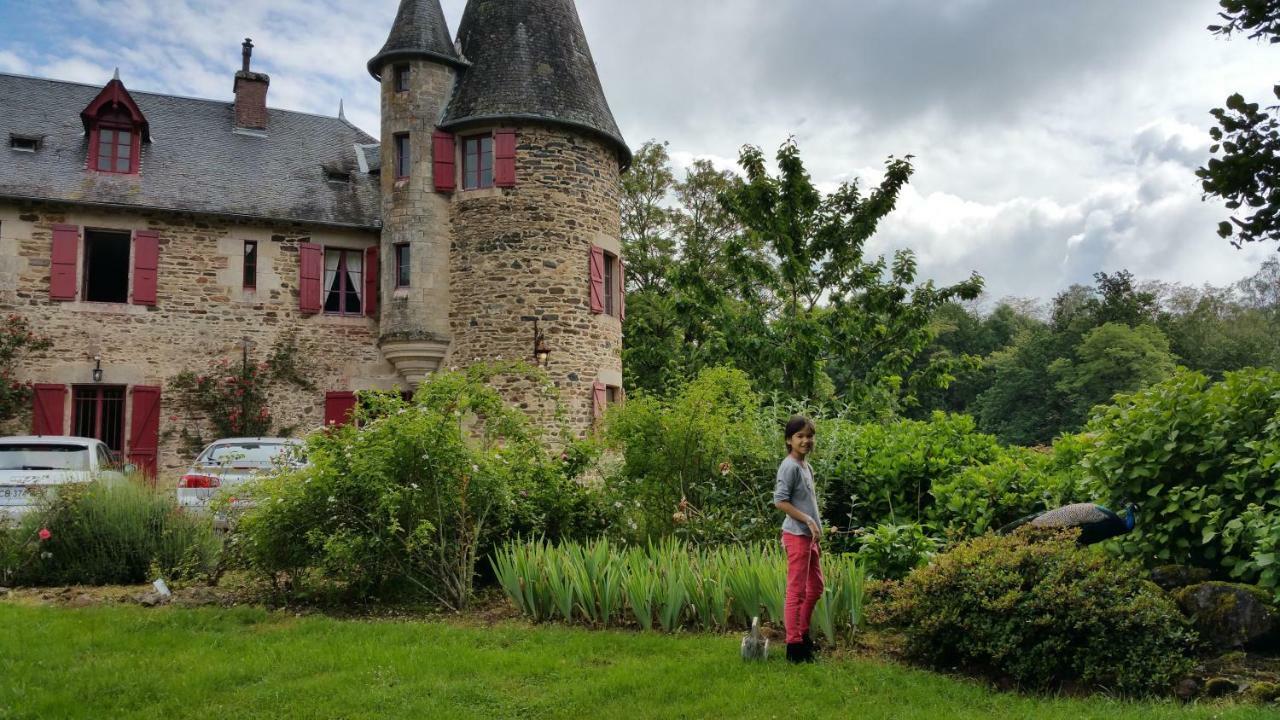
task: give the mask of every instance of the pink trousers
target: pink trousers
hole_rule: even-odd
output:
[[[800,643],[809,630],[812,613],[824,590],[824,581],[820,565],[820,553],[819,544],[809,537],[783,532],[782,541],[786,553],[788,566],[785,600],[784,619],[787,643]]]

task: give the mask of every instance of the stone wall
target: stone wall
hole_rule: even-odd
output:
[[[621,386],[622,328],[618,317],[590,313],[589,248],[594,244],[618,255],[620,228],[619,164],[615,152],[595,138],[559,126],[525,125],[517,128],[516,188],[457,191],[453,204],[453,246],[451,254],[451,318],[453,343],[445,366],[464,366],[480,358],[531,359],[533,344],[533,318],[538,318],[551,352],[547,373],[560,392],[570,429],[584,433],[593,423],[592,387],[595,380]],[[516,402],[530,407],[536,416],[547,412],[530,384],[514,380],[509,391]]]
[[[362,249],[379,243],[378,232],[315,227],[289,223],[243,222],[172,213],[95,210],[42,203],[0,202],[0,310],[27,317],[38,332],[54,340],[54,349],[23,361],[20,379],[34,383],[91,384],[92,356],[101,356],[104,385],[157,385],[167,389],[168,381],[180,371],[206,369],[222,357],[238,363],[246,338],[253,358],[263,359],[281,337],[296,330],[300,362],[317,388],[312,392],[284,385],[273,393],[271,408],[278,423],[297,426],[300,434],[323,423],[325,391],[401,388],[393,370],[379,357],[375,319],[302,314],[298,312],[298,244],[307,241],[331,247]],[[49,300],[52,225],[59,223],[104,230],[130,231],[150,228],[159,232],[158,302],[156,306]],[[186,414],[174,405],[173,394],[162,390],[160,483],[171,484],[192,459],[181,451],[174,417]],[[258,240],[257,288],[249,291],[242,287],[243,241]],[[1,430],[7,433],[27,433],[31,425],[28,419]],[[69,393],[64,417],[71,418]],[[79,266],[83,285],[83,259]]]

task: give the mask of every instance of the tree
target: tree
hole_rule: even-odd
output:
[[[49,348],[52,344],[49,339],[39,336],[32,331],[28,321],[14,314],[9,314],[0,325],[0,423],[11,420],[24,412],[30,407],[31,393],[30,387],[16,379],[16,368],[18,360],[25,353],[40,352]]]
[[[835,392],[856,405],[914,403],[916,387],[949,383],[949,365],[941,361],[912,372],[912,365],[932,339],[930,320],[937,307],[954,299],[974,299],[983,285],[977,274],[959,284],[938,288],[930,282],[914,286],[918,267],[913,253],[902,250],[891,261],[864,258],[865,244],[888,213],[913,172],[910,158],[888,158],[882,184],[864,196],[857,181],[845,183],[825,198],[816,188],[804,167],[797,144],[790,138],[776,153],[778,176],[768,173],[764,154],[754,146],[743,147],[739,161],[747,179],[726,189],[722,197],[726,209],[744,229],[739,241],[728,244],[726,257],[749,329],[763,334],[738,356],[756,369],[755,376],[777,374],[777,389],[791,397],[820,401]]]
[[[1175,365],[1167,338],[1152,324],[1133,327],[1118,323],[1107,323],[1090,331],[1076,350],[1074,359],[1060,358],[1049,366],[1049,375],[1055,379],[1056,388],[1066,400],[1066,425],[1082,426],[1093,406],[1109,402],[1115,394],[1139,390],[1164,379],[1174,373]]]
[[[674,243],[670,233],[674,213],[664,205],[674,186],[674,177],[670,169],[666,144],[650,140],[634,153],[632,165],[622,178],[622,210],[621,243],[627,266],[626,282],[630,291],[660,290],[665,287],[669,267],[674,255]]]
[[[1210,132],[1214,145],[1210,148],[1214,157],[1197,170],[1205,195],[1222,198],[1230,211],[1246,210],[1219,224],[1218,234],[1238,247],[1245,243],[1268,240],[1280,241],[1280,125],[1279,106],[1260,108],[1259,104],[1247,102],[1241,94],[1235,92],[1225,101],[1225,107],[1209,111],[1218,123]],[[1208,26],[1212,33],[1228,37],[1238,32],[1256,40],[1266,39],[1271,43],[1280,42],[1280,0],[1219,0],[1225,24]],[[1280,85],[1275,85],[1272,92],[1280,99]]]

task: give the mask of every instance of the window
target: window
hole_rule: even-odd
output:
[[[494,172],[494,149],[492,135],[483,135],[463,139],[463,189],[469,189],[488,188],[493,186]]]
[[[405,92],[409,90],[410,70],[410,66],[406,64],[394,65],[394,86],[396,92]]]
[[[119,303],[128,303],[128,295],[131,239],[129,233],[85,230],[85,238],[83,299],[90,302]]]
[[[395,287],[399,288],[410,287],[410,245],[406,243],[399,243],[394,246],[395,254],[396,283]]]
[[[103,441],[112,452],[120,452],[123,447],[124,405],[125,388],[117,386],[76,386],[73,390],[72,417],[72,429],[74,436],[94,438]]]
[[[258,245],[257,241],[247,240],[244,242],[243,257],[243,288],[249,290],[256,289],[256,272],[258,257]]]
[[[617,264],[617,257],[607,252],[604,255],[604,290],[605,314],[613,316],[617,314],[616,290],[617,280],[617,274],[615,269]]]
[[[351,180],[351,173],[339,170],[325,170],[325,180],[332,183],[346,184],[350,184]]]
[[[102,172],[121,173],[129,174],[132,170],[133,135],[130,128],[100,126],[97,132],[97,151],[95,157],[95,169]]]
[[[22,443],[10,441],[0,445],[0,470],[27,470],[38,469],[84,471],[90,470],[90,458],[88,448],[77,444]]]
[[[362,315],[362,304],[361,300],[362,284],[363,254],[361,250],[326,249],[324,257],[324,311],[329,314],[348,315]]]
[[[397,178],[408,178],[411,168],[411,159],[410,136],[407,134],[398,134],[394,136],[396,166],[395,169]]]
[[[613,405],[621,402],[622,398],[622,390],[619,386],[606,385],[606,401],[608,405]]]
[[[36,152],[39,146],[39,139],[34,137],[28,137],[15,135],[11,135],[10,140],[10,146],[12,150],[23,152]]]

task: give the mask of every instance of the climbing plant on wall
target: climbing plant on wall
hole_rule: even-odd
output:
[[[38,335],[33,332],[28,321],[14,314],[9,314],[0,324],[0,423],[10,420],[27,410],[30,405],[31,390],[27,384],[19,382],[16,378],[16,366],[18,358],[24,353],[42,351],[51,347],[51,341]]]

